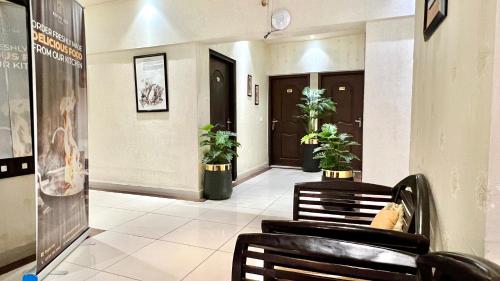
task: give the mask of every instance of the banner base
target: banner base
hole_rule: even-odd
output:
[[[53,270],[67,257],[83,242],[90,236],[91,229],[90,228],[86,231],[77,239],[69,246],[55,259],[40,272],[39,271],[37,278],[39,279],[29,279],[25,280],[23,277],[23,281],[37,281],[42,280],[49,275],[50,275]]]
[[[39,281],[38,276],[34,274],[30,274],[32,273],[28,274],[25,274],[23,277],[22,281]]]

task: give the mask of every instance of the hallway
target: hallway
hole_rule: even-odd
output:
[[[272,169],[235,187],[232,199],[222,201],[191,202],[187,201],[97,191],[90,191],[90,227],[106,231],[87,240],[55,270],[61,272],[68,271],[66,275],[51,275],[46,280],[118,280],[184,280],[217,281],[230,280],[232,254],[237,236],[242,233],[251,232],[260,232],[260,222],[264,219],[292,219],[293,184],[297,182],[320,180],[320,174],[308,174],[298,170],[280,169]]]

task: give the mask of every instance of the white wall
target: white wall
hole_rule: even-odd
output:
[[[24,176],[0,180],[0,267],[31,255],[35,255],[35,219],[36,215],[35,210],[36,205],[35,200],[35,181],[33,175]]]
[[[500,79],[497,78],[500,77],[500,5],[497,5],[496,14],[496,34],[495,47],[493,80],[493,92],[491,102],[491,123],[490,152],[488,184],[488,192],[486,216],[485,239],[485,254],[486,258],[500,264],[500,236],[498,235],[500,232],[500,170]]]
[[[270,45],[270,65],[268,73],[271,75],[279,75],[303,73],[326,72],[354,70],[360,70],[364,69],[365,57],[365,35],[362,33],[352,35],[316,40],[311,40],[298,42],[276,43]]]
[[[392,186],[409,174],[409,160],[411,117],[412,82],[413,72],[414,16],[402,18],[367,23],[366,36],[365,87],[363,141],[363,181],[370,182]]]
[[[493,58],[495,38],[496,0],[485,1],[455,1],[449,5],[447,18],[429,41],[425,42],[422,33],[422,25],[424,14],[423,4],[417,6],[415,32],[414,77],[410,166],[411,173],[425,173],[430,182],[435,202],[435,208],[432,219],[434,248],[483,255],[485,238],[485,212],[489,167],[491,111],[493,76]]]
[[[140,49],[92,55],[88,55],[89,128],[90,178],[92,186],[105,187],[116,185],[122,189],[129,185],[133,188],[141,187],[139,191],[195,198],[199,195],[198,153],[197,89],[197,50],[195,44],[185,44],[149,49]],[[161,52],[166,52],[168,63],[169,113],[136,113],[136,107],[133,62],[133,56]]]
[[[237,60],[236,74],[237,88],[236,94],[237,98],[237,125],[238,141],[242,144],[238,151],[238,176],[242,177],[268,166],[268,78],[267,74],[268,62],[268,47],[263,41],[239,41],[241,42],[212,45],[207,47],[209,48]],[[260,100],[259,105],[254,105],[255,97],[254,93],[251,98],[247,96],[247,75],[252,75],[253,81],[253,85],[258,84],[260,88]],[[207,78],[209,77],[208,72],[209,65],[207,63],[202,67],[206,68]],[[206,79],[205,84],[209,89],[209,81]],[[208,90],[205,94],[210,95]]]
[[[100,1],[88,0],[83,2],[87,4],[86,13],[87,45],[89,53],[147,47],[210,40],[219,42],[223,40],[230,41],[262,39],[269,29],[267,8],[262,7],[259,0],[215,0],[211,1],[199,0],[130,0],[110,1],[97,5],[91,5]],[[346,28],[346,25],[379,19],[412,15],[414,11],[414,1],[408,0],[274,0],[271,5],[273,9],[284,7],[290,10],[293,18],[290,27],[283,34],[288,36],[327,32]]]

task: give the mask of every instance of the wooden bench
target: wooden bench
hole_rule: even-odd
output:
[[[363,243],[385,247],[420,254],[428,253],[430,242],[430,230],[429,189],[427,181],[423,175],[413,175],[404,179],[393,187],[364,183],[344,181],[313,182],[295,184],[294,198],[293,221],[265,220],[261,223],[263,233],[308,235]],[[368,226],[377,212],[390,202],[395,202],[404,206],[404,223],[403,232],[375,229]]]
[[[306,280],[311,281],[352,280],[416,281],[416,255],[412,253],[407,253],[400,251],[367,245],[318,237],[295,235],[273,234],[240,234],[237,240],[233,260],[232,281],[269,280]],[[266,266],[273,263],[273,267]]]
[[[278,234],[243,234],[238,237],[233,258],[232,281],[275,280],[300,281],[304,280],[313,281],[363,281],[368,280],[383,281],[500,281],[500,266],[482,258],[461,254],[446,252],[438,252],[419,256],[415,254],[377,246],[319,237],[298,235]]]

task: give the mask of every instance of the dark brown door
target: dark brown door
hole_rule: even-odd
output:
[[[236,61],[214,51],[210,50],[210,120],[211,124],[218,124],[221,129],[236,132],[236,88],[235,79]],[[234,157],[232,164],[233,180],[236,180],[237,174],[237,159]]]
[[[364,86],[364,71],[358,71],[356,72],[330,73],[321,73],[319,77],[320,88],[326,89],[326,95],[332,98],[336,105],[337,109],[335,113],[328,117],[323,121],[336,124],[340,132],[345,132],[351,134],[357,142],[362,145],[352,147],[352,152],[362,160],[363,122]],[[362,170],[362,161],[355,160],[352,165],[354,170]]]
[[[300,144],[300,140],[305,134],[304,124],[301,120],[296,118],[300,113],[297,106],[300,101],[303,89],[310,84],[309,74],[303,75],[270,77],[270,97],[271,101],[270,114],[270,165],[293,166],[301,166],[303,157],[302,148]]]

